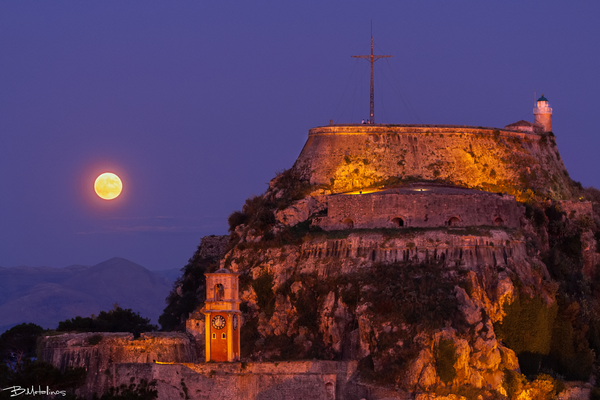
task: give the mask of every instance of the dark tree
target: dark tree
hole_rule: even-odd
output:
[[[215,269],[217,260],[213,258],[202,257],[199,245],[196,251],[186,266],[182,269],[183,273],[181,277],[176,280],[171,291],[166,300],[167,305],[159,319],[163,331],[179,330],[183,330],[185,321],[189,314],[194,311],[203,304],[206,297],[205,288],[205,278],[204,273],[208,271],[211,266]]]
[[[113,309],[107,312],[103,311],[96,317],[77,317],[72,319],[59,322],[57,331],[94,332],[129,332],[133,333],[135,337],[139,337],[142,332],[156,331],[159,328],[155,325],[150,324],[150,319],[141,317],[138,312],[134,312],[130,309],[123,309],[116,304]]]
[[[20,362],[25,358],[30,358],[36,355],[37,338],[44,330],[42,327],[32,323],[22,323],[24,324],[17,325],[5,332],[0,337],[0,361],[7,362]]]

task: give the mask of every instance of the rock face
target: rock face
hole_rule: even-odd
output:
[[[382,233],[349,233],[347,238],[313,237],[303,244],[261,249],[253,247],[247,249],[235,248],[222,261],[221,267],[227,266],[255,278],[267,274],[272,276],[273,313],[262,312],[260,305],[266,303],[265,289],[251,285],[243,291],[242,298],[248,305],[246,329],[251,330],[255,323],[260,339],[245,345],[251,349],[250,357],[265,359],[281,356],[281,348],[270,348],[269,342],[281,343],[282,338],[294,345],[293,357],[324,357],[348,359],[372,358],[375,374],[386,374],[398,358],[410,357],[412,361],[397,368],[396,383],[408,393],[432,389],[447,384],[467,385],[481,389],[503,392],[504,370],[519,371],[519,365],[515,353],[501,344],[495,335],[493,324],[503,319],[505,305],[511,303],[515,295],[513,280],[524,282],[540,282],[544,275],[528,266],[541,264],[540,260],[529,258],[521,233],[491,229],[463,236],[458,232],[435,231],[404,233],[392,238]],[[462,320],[460,328],[444,327],[444,320],[430,322],[438,328],[426,328],[409,315],[372,302],[385,300],[379,293],[389,291],[388,296],[396,296],[388,287],[404,283],[376,279],[381,270],[403,268],[413,264],[416,280],[436,279],[456,283],[441,285],[426,282],[413,301],[434,305],[442,298],[460,312],[445,323]],[[445,381],[448,374],[438,368],[440,362],[440,345],[451,349],[449,369],[452,378]],[[419,264],[436,265],[431,277],[422,275]],[[439,298],[428,299],[430,290],[443,291]],[[460,286],[453,276],[462,275]],[[316,347],[327,350],[318,353]],[[306,304],[311,298],[313,306]]]
[[[408,126],[388,125],[376,126],[361,125],[357,126],[329,126],[310,129],[308,139],[294,166],[299,171],[314,184],[331,184],[334,193],[362,188],[392,177],[417,177],[421,179],[442,179],[456,184],[483,188],[490,191],[507,191],[521,201],[528,199],[527,187],[555,199],[567,199],[572,197],[568,175],[557,150],[554,136],[477,127],[457,126]]]
[[[132,333],[78,333],[44,337],[41,343],[40,359],[64,370],[67,367],[85,367],[87,371],[86,384],[78,390],[78,394],[85,397],[91,397],[94,392],[99,393],[107,391],[114,383],[110,376],[111,367],[116,363],[142,363],[169,362],[192,363],[197,362],[195,349],[188,336],[182,333],[157,333],[142,333],[140,338],[134,339]]]

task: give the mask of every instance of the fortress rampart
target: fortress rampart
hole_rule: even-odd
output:
[[[357,400],[368,397],[369,390],[351,380],[357,368],[357,361],[295,361],[297,362],[182,364],[167,365],[145,364],[112,364],[109,380],[113,386],[126,385],[143,379],[147,381],[156,380],[159,398],[163,400],[178,400],[185,398],[212,400],[277,400],[281,399],[294,400],[333,400],[338,399]]]
[[[38,355],[40,360],[50,363],[63,370],[67,367],[85,367],[87,372],[86,382],[79,394],[91,398],[94,391],[98,392],[107,391],[111,383],[108,379],[107,375],[113,363],[143,363],[164,362],[192,363],[197,362],[196,349],[186,334],[177,332],[158,332],[142,333],[140,338],[135,340],[132,333],[104,333],[67,333],[56,336],[46,336],[41,342]]]
[[[456,227],[477,226],[503,226],[517,229],[520,225],[520,217],[525,210],[518,204],[513,196],[495,194],[460,188],[432,186],[413,186],[408,188],[390,189],[372,193],[356,193],[327,196],[327,217],[319,219],[319,226],[326,230],[334,230],[354,228],[362,229],[385,228],[432,227],[452,226]]]
[[[86,384],[76,391],[79,396],[92,399],[93,395],[107,392],[109,388],[138,383],[142,380],[155,381],[160,400],[179,400],[183,398],[197,398],[209,400],[298,399],[330,400],[339,399],[362,399],[369,391],[352,380],[357,368],[357,361],[304,361],[272,363],[197,363],[193,349],[186,333],[166,333],[143,333],[140,339],[134,340],[131,333],[79,333],[45,337],[41,344],[41,359],[63,369],[67,367],[85,367],[87,372]]]
[[[572,198],[568,174],[558,152],[554,136],[549,134],[539,134],[480,127],[431,125],[335,125],[309,129],[308,139],[293,168],[312,183],[328,185],[334,194],[364,188],[392,178],[414,178],[428,180],[439,179],[456,185],[496,192],[507,192],[516,196],[520,202],[532,196],[566,199]]]

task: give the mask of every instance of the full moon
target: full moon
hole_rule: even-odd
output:
[[[119,177],[112,173],[108,172],[102,174],[96,178],[94,185],[95,193],[101,198],[106,200],[110,200],[114,199],[119,196],[122,190],[122,183]]]

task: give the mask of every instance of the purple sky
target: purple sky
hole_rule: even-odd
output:
[[[262,193],[276,171],[291,167],[303,146],[309,128],[334,122],[357,122],[368,116],[368,63],[349,56],[367,53],[372,19],[376,54],[392,54],[394,58],[376,63],[376,116],[379,123],[459,124],[501,127],[523,118],[532,121],[533,93],[545,94],[554,110],[553,125],[561,154],[572,177],[586,186],[600,187],[598,114],[600,91],[600,3],[596,1],[575,2],[376,1],[51,1],[7,0],[0,3],[0,267],[24,265],[61,267],[73,264],[93,265],[118,255],[152,269],[180,268],[188,261],[203,235],[227,233],[227,215],[240,208],[248,196]],[[95,177],[106,170],[117,173],[125,183],[123,195],[112,203],[96,198],[92,189]],[[418,116],[408,112],[398,93],[406,98]]]

